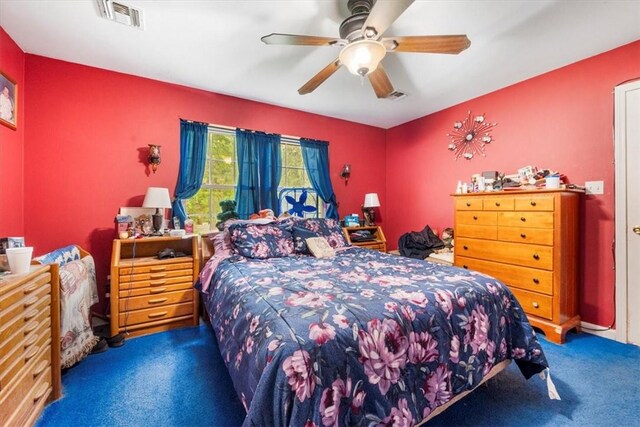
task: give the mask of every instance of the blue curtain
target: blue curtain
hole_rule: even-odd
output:
[[[317,192],[320,197],[328,206],[325,216],[332,219],[339,219],[336,197],[330,180],[328,143],[327,142],[301,138],[300,143],[305,167],[312,186]]]
[[[174,200],[172,206],[174,216],[178,216],[183,227],[187,215],[182,201],[191,197],[197,193],[201,186],[205,169],[207,141],[208,125],[203,123],[191,122],[180,119],[180,157],[179,172],[174,194]]]
[[[237,211],[241,219],[247,219],[252,214],[262,209],[272,209],[277,216],[279,214],[278,191],[278,186],[280,182],[282,171],[281,153],[280,144],[281,139],[280,135],[236,129],[236,138],[238,173],[238,179],[235,198],[237,205]]]

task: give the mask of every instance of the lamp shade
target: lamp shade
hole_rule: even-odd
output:
[[[376,207],[380,207],[380,204],[379,199],[377,193],[366,193],[363,207],[368,208]]]
[[[153,187],[149,187],[147,190],[144,201],[142,206],[148,208],[170,208],[172,207],[168,188]]]
[[[374,40],[365,39],[348,44],[342,49],[339,55],[340,62],[347,67],[352,74],[357,75],[364,76],[374,71],[380,62],[386,54],[386,49],[382,43]]]

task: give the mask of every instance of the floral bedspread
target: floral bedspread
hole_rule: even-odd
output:
[[[545,356],[521,307],[508,288],[495,279],[479,273],[357,248],[349,248],[334,257],[319,259],[309,256],[296,256],[258,260],[233,257],[220,263],[204,296],[211,322],[236,390],[247,410],[244,425],[330,426],[335,425],[414,425],[459,393],[474,388],[495,365],[506,359],[514,359],[527,378],[547,368]]]

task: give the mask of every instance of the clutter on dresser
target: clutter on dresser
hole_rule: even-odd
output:
[[[516,173],[508,174],[497,171],[485,171],[473,174],[468,182],[462,180],[458,181],[455,192],[457,194],[462,194],[484,192],[519,190],[552,189],[577,188],[579,187],[573,184],[568,184],[566,176],[554,170],[527,165],[518,169]]]

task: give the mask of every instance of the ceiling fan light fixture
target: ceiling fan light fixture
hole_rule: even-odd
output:
[[[342,49],[339,55],[340,62],[347,67],[350,72],[355,75],[363,76],[367,75],[376,70],[377,66],[386,54],[386,50],[383,44],[374,40],[363,39],[349,44]]]

